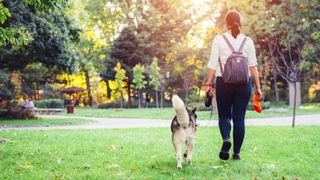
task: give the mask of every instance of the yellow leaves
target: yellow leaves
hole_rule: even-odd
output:
[[[103,103],[110,102],[114,96],[110,99],[108,99],[106,94],[107,92],[106,88],[106,84],[100,77],[98,73],[91,73],[90,75],[91,91],[93,98],[94,103]],[[74,75],[64,73],[62,74],[57,75],[57,79],[62,82],[66,82],[62,84],[61,84],[55,83],[57,84],[52,84],[51,87],[56,90],[61,90],[59,89],[67,88],[73,86],[80,87],[84,89],[87,89],[86,83],[85,76],[83,72],[79,72],[81,73],[73,74]],[[87,91],[85,91],[80,93],[69,96],[70,95],[66,95],[66,98],[70,98],[69,99],[81,97],[85,99],[88,99],[88,95]],[[109,82],[111,89],[115,89],[116,84],[112,81]]]
[[[312,101],[313,100],[317,97],[317,93],[320,93],[320,81],[316,84],[312,84],[309,89],[308,92],[309,97]]]

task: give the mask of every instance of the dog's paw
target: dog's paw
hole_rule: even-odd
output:
[[[177,166],[178,171],[179,170],[182,170],[182,166]]]
[[[190,166],[191,164],[191,160],[189,160],[191,159],[187,160],[187,165]]]

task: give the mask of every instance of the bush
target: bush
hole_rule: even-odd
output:
[[[101,109],[116,108],[120,108],[120,102],[114,102],[110,103],[102,103],[97,106],[97,108]],[[149,108],[156,108],[156,104],[154,103],[142,103],[142,108],[148,107]],[[171,103],[167,102],[164,102],[163,105],[163,107],[172,107]],[[133,101],[131,107],[132,108],[138,108],[138,103],[137,103]],[[126,101],[123,105],[123,108],[127,108],[128,107],[128,103]],[[160,104],[159,102],[159,106],[160,108]]]
[[[43,99],[45,100],[37,101],[35,103],[35,107],[42,108],[64,108],[64,100],[62,99]]]

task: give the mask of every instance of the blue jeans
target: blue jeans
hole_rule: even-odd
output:
[[[242,145],[245,133],[245,118],[246,108],[248,104],[251,94],[251,79],[247,84],[243,85],[233,85],[224,83],[222,77],[217,77],[216,84],[216,95],[218,111],[219,121],[219,127],[222,138],[226,140],[230,139],[231,123],[231,118],[233,121],[233,139],[234,145],[233,147],[234,153],[239,153]]]

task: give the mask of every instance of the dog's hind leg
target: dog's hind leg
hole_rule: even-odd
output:
[[[194,149],[195,139],[193,138],[189,138],[187,144],[187,165],[190,165],[191,163],[192,155],[193,147]]]
[[[175,152],[176,152],[177,166],[178,169],[182,169],[182,147],[183,143],[181,142],[177,142],[174,144]]]

